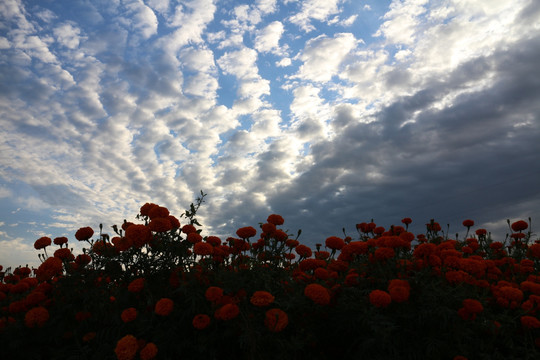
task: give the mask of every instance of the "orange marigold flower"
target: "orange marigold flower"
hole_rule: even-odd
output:
[[[317,304],[322,305],[329,305],[331,297],[328,289],[323,286],[319,284],[314,283],[306,286],[304,290],[304,295],[310,299]]]
[[[52,240],[48,237],[42,237],[38,239],[37,239],[34,244],[34,248],[37,249],[37,250],[42,249],[50,245]]]
[[[54,252],[53,256],[58,258],[62,260],[74,260],[74,258],[75,258],[70,249],[66,248],[60,248]]]
[[[270,331],[275,332],[279,332],[285,329],[288,324],[288,317],[286,313],[282,310],[277,308],[274,308],[267,311],[265,315],[265,322],[264,320],[265,325]]]
[[[63,266],[62,262],[59,258],[53,257],[49,257],[40,265],[36,271],[36,277],[40,282],[49,280],[53,278],[54,276],[61,275],[63,271]]]
[[[269,223],[276,225],[282,225],[284,222],[284,220],[282,216],[276,214],[272,214],[268,216],[267,221]]]
[[[148,216],[151,209],[155,207],[158,207],[158,205],[153,203],[145,203],[140,209],[140,214],[144,216]]]
[[[251,298],[250,299],[251,304],[256,305],[254,306],[262,307],[267,306],[273,302],[275,298],[272,294],[266,291],[255,291]]]
[[[540,243],[535,243],[530,246],[528,251],[528,255],[533,258],[540,259]]]
[[[49,313],[47,309],[43,307],[39,306],[28,311],[25,315],[24,321],[26,326],[30,328],[39,327],[43,327],[49,318]]]
[[[377,307],[382,308],[389,306],[392,300],[390,294],[382,290],[374,290],[370,292],[369,296],[369,300],[371,304]]]
[[[197,314],[193,319],[192,323],[195,328],[199,330],[202,330],[209,326],[211,320],[209,316],[205,314]]]
[[[241,238],[245,239],[250,238],[256,235],[257,231],[256,229],[250,226],[246,227],[239,228],[236,232],[236,234]]]
[[[124,310],[123,311],[121,314],[121,318],[124,323],[127,323],[133,321],[137,318],[138,314],[137,310],[135,308],[131,307]]]
[[[231,320],[235,318],[239,315],[240,311],[239,307],[236,304],[232,303],[228,303],[219,308],[215,313],[215,317],[220,320]]]
[[[375,259],[379,261],[384,261],[392,258],[395,256],[395,252],[393,248],[380,247],[382,248],[377,248],[374,254]]]
[[[326,247],[333,250],[341,250],[345,245],[345,244],[344,240],[340,238],[335,236],[330,236],[332,237],[328,237],[325,242]]]
[[[80,241],[88,240],[89,239],[93,236],[94,232],[92,228],[90,227],[81,227],[75,234],[75,238]]]
[[[219,237],[215,236],[208,236],[205,241],[213,246],[219,246],[221,243],[221,239]]]
[[[91,258],[89,255],[85,254],[79,254],[75,259],[75,263],[76,263],[81,266],[83,266],[88,264],[91,262]]]
[[[272,224],[274,223],[267,222],[261,226],[262,232],[268,235],[272,235],[275,233],[276,229],[276,225]]]
[[[533,329],[540,328],[540,319],[539,321],[536,317],[530,316],[522,316],[520,319],[522,326],[528,329]]]
[[[468,312],[473,313],[479,313],[483,311],[483,307],[481,303],[477,300],[473,299],[464,299],[462,303],[463,303],[463,308],[465,308]]]
[[[404,218],[400,221],[404,224],[408,225],[412,223],[412,219],[407,217],[405,218]]]
[[[156,303],[155,308],[155,313],[162,316],[167,316],[172,312],[174,305],[174,301],[168,298],[162,298]]]
[[[138,278],[134,280],[130,282],[130,283],[128,286],[128,291],[133,293],[137,293],[141,291],[144,287],[145,278]]]
[[[143,360],[149,360],[153,359],[157,356],[158,350],[157,346],[153,343],[149,342],[141,349],[140,354],[140,359]]]
[[[213,248],[211,244],[204,242],[196,242],[193,248],[193,252],[197,255],[203,256],[207,255],[211,255],[213,252]]]
[[[389,287],[388,291],[390,295],[393,302],[400,303],[405,302],[409,299],[410,295],[410,288],[405,286],[391,286],[393,287]]]
[[[118,341],[115,350],[116,355],[118,360],[132,360],[135,358],[138,348],[138,343],[136,338],[132,335],[126,335]]]
[[[215,302],[219,301],[223,296],[223,289],[222,289],[218,287],[212,286],[207,289],[205,293],[205,297],[208,301]]]
[[[522,219],[511,224],[511,227],[513,231],[518,232],[522,231],[528,228],[528,226],[527,222],[523,221]]]

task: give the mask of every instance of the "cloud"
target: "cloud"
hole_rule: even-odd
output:
[[[339,6],[342,1],[340,0],[307,0],[302,3],[301,11],[289,17],[288,20],[299,27],[306,32],[310,32],[316,29],[311,23],[311,19],[323,22],[327,20],[330,16],[339,12]]]
[[[342,63],[347,55],[354,49],[358,42],[352,33],[339,33],[330,38],[325,35],[321,35],[308,41],[299,58],[303,61],[297,77],[308,80],[320,82],[326,82],[331,80],[333,76],[337,74]]]
[[[131,25],[136,33],[140,34],[143,39],[147,39],[156,34],[157,34],[158,22],[157,18],[151,7],[147,6],[140,0],[134,0],[124,5],[127,11],[126,16],[130,20],[127,20]]]
[[[266,26],[266,27],[257,32],[257,35],[255,39],[255,49],[260,52],[272,52],[279,53],[279,41],[284,31],[284,27],[282,23],[278,21],[274,21]]]

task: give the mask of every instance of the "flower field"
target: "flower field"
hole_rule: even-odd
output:
[[[400,224],[384,228],[372,222],[358,223],[356,236],[330,237],[313,248],[300,243],[299,236],[286,233],[282,216],[273,214],[256,227],[243,227],[227,239],[203,235],[196,213],[205,193],[178,219],[165,208],[149,202],[142,206],[135,221],[116,226],[112,237],[97,229],[82,227],[74,235],[74,240],[86,244],[83,254],[73,254],[68,239],[43,237],[34,242],[42,264],[36,269],[22,267],[0,270],[0,350],[11,359],[302,359],[540,359],[540,241],[533,238],[530,221],[509,222],[509,235],[504,242],[493,241],[486,229],[475,229],[473,220],[463,220],[463,236],[449,237],[433,219],[427,224],[425,234],[413,234],[407,230],[412,219],[404,218]]]

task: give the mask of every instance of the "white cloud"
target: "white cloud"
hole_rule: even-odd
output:
[[[9,49],[11,45],[10,44],[9,40],[7,38],[3,37],[0,36],[0,49]]]
[[[413,0],[404,2],[399,0],[394,0],[390,6],[390,10],[382,17],[387,20],[382,24],[374,36],[384,36],[389,44],[412,44],[415,40],[417,26],[420,21],[418,17],[426,12],[425,6],[428,2],[428,0]]]
[[[338,33],[332,38],[322,35],[308,41],[300,57],[303,62],[297,75],[297,77],[308,80],[323,82],[330,81],[332,77],[338,73],[340,66],[346,57],[356,46],[358,42],[352,33]]]
[[[255,39],[255,49],[260,52],[279,52],[279,42],[282,35],[284,31],[284,27],[282,23],[278,21],[274,21],[261,30],[257,31],[257,35]]]
[[[227,52],[216,61],[225,74],[233,75],[241,79],[254,79],[259,77],[258,73],[258,69],[256,65],[257,53],[254,49],[244,48],[240,50],[231,52]]]
[[[277,7],[276,4],[277,0],[257,0],[256,4],[255,5],[259,10],[262,14],[270,14],[276,11]]]
[[[311,19],[319,21],[326,21],[330,16],[339,13],[339,8],[338,6],[343,0],[307,0],[302,3],[302,7],[300,12],[288,18],[288,20],[297,25],[306,32],[310,32],[316,28],[311,23]]]
[[[147,39],[153,35],[157,34],[158,21],[156,16],[153,11],[150,7],[145,5],[141,0],[134,0],[129,3],[125,5],[128,10],[128,15],[130,19],[131,24],[136,32],[140,33],[143,39]]]
[[[289,58],[284,58],[277,62],[276,61],[276,66],[281,67],[286,67],[291,65],[292,63],[291,59]]]
[[[57,41],[64,46],[71,49],[74,49],[78,47],[80,42],[80,29],[68,23],[66,23],[54,28],[53,32],[56,37],[56,41]]]

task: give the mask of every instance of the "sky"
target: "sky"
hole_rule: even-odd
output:
[[[143,203],[152,202],[166,207],[178,217],[203,191],[208,194],[198,214],[205,235],[234,236],[238,227],[257,226],[274,212],[286,218],[283,228],[293,234],[302,229],[301,242],[313,246],[331,236],[357,235],[355,224],[372,220],[380,226],[400,225],[401,218],[412,217],[411,231],[421,233],[431,218],[463,237],[463,219],[475,220],[475,228],[488,228],[495,240],[503,241],[508,231],[507,220],[532,219],[534,231],[540,219],[540,2],[534,0],[178,0],[4,0],[0,2],[0,265],[40,265],[33,242],[41,236],[67,236],[76,252],[81,248],[73,234],[83,225],[112,234],[111,225],[134,220]]]

